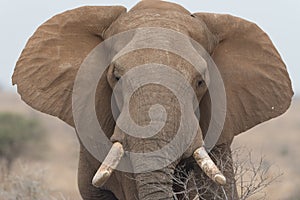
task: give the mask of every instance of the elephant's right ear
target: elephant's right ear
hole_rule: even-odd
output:
[[[78,70],[83,61],[93,48],[103,41],[102,34],[122,13],[126,12],[126,8],[119,6],[94,6],[92,7],[82,7],[59,14],[55,16],[40,26],[34,34],[29,40],[18,61],[13,76],[13,84],[17,84],[19,93],[24,101],[29,105],[42,112],[58,117],[73,127],[74,125],[72,114],[72,91],[75,78]]]

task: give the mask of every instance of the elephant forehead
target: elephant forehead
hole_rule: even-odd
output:
[[[172,30],[190,37],[195,40],[202,45],[204,49],[211,53],[215,42],[214,38],[204,22],[189,15],[185,13],[177,12],[171,10],[151,9],[143,9],[131,11],[119,17],[106,31],[104,37],[106,39],[116,34],[135,29],[139,29],[153,27],[159,28],[168,29]]]
[[[121,72],[122,75],[126,73],[133,68],[146,64],[151,64],[151,63],[164,65],[169,66],[181,73],[188,81],[192,81],[194,77],[200,74],[205,73],[207,68],[207,64],[203,58],[201,63],[197,69],[194,65],[179,55],[174,53],[162,50],[154,49],[140,49],[138,50],[130,51],[130,52],[120,57],[113,61],[118,68]],[[201,71],[197,70],[201,66]]]

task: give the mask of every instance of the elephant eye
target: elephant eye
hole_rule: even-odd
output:
[[[198,88],[199,87],[202,87],[204,84],[204,80],[199,80],[197,83]]]
[[[115,80],[118,81],[121,79],[121,75],[117,72],[119,71],[114,70],[114,72],[113,72]]]
[[[116,81],[119,81],[120,79],[120,77],[119,76],[115,76]]]

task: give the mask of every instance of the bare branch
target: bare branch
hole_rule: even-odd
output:
[[[246,155],[243,148],[236,148],[232,153],[235,161],[233,165],[235,179],[235,183],[230,183],[233,191],[234,191],[236,186],[238,188],[239,196],[239,200],[245,200],[251,197],[255,196],[255,199],[265,200],[266,196],[264,190],[275,181],[283,174],[281,173],[273,175],[270,172],[271,166],[265,166],[265,157],[261,156],[258,160],[254,160],[254,157],[249,149]],[[178,166],[175,172],[175,175],[171,175],[175,185],[176,184],[179,185],[183,190],[179,192],[174,192],[174,199],[179,199],[178,196],[185,200],[194,199],[204,199],[209,194],[211,199],[219,200],[234,199],[234,193],[228,194],[224,188],[220,186],[216,190],[216,185],[213,183],[208,181],[204,176],[202,180],[196,180],[194,173],[192,170],[187,173],[185,164],[181,165],[183,166]],[[221,156],[219,155],[217,156],[213,154],[211,156],[216,160],[221,171],[224,171],[228,163],[232,161],[226,152],[221,152]]]

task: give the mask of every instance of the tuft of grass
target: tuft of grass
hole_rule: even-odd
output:
[[[21,165],[17,173],[11,173],[9,174],[5,172],[6,168],[0,166],[2,172],[3,172],[1,177],[0,184],[0,200],[68,200],[64,196],[60,194],[55,196],[53,194],[56,192],[51,191],[44,181],[44,177],[45,171],[44,169],[33,168],[32,166]]]

